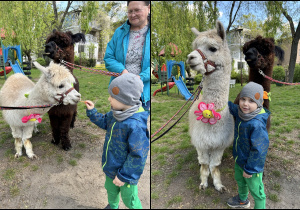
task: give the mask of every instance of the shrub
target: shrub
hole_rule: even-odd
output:
[[[91,58],[89,59],[88,60],[88,67],[95,67],[96,65],[96,59]]]
[[[40,65],[45,66],[46,66],[46,62],[44,58],[37,58],[37,60],[36,60]]]
[[[284,81],[285,77],[285,72],[283,66],[275,66],[273,69],[273,79],[281,81]]]
[[[241,74],[240,70],[239,72],[237,72],[233,70],[231,72],[231,79],[236,79],[236,83],[241,83]],[[249,79],[249,76],[247,72],[245,72],[247,71],[243,69],[242,71],[243,77],[243,83],[248,83]]]
[[[295,67],[293,80],[294,84],[296,82],[300,82],[300,64],[296,64]]]
[[[200,83],[202,79],[202,74],[197,74],[195,77],[195,84],[200,84]]]

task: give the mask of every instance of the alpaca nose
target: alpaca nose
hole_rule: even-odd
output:
[[[246,57],[254,57],[255,56],[256,57],[257,56],[257,52],[256,48],[251,48],[245,53]]]
[[[188,60],[192,60],[197,57],[193,55],[188,55]]]

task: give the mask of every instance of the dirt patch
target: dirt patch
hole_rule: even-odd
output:
[[[104,187],[105,175],[101,168],[101,161],[105,131],[95,126],[88,125],[88,120],[76,120],[75,128],[70,131],[72,149],[67,152],[61,149],[61,145],[57,146],[50,143],[51,139],[51,135],[50,131],[43,134],[37,134],[32,138],[33,150],[39,158],[36,160],[30,160],[25,154],[24,148],[23,155],[20,159],[14,159],[14,144],[12,138],[6,141],[0,148],[0,208],[36,208],[41,209],[45,208],[60,209],[64,208],[73,209],[87,209],[104,208],[107,204],[107,194]],[[149,153],[144,172],[138,184],[139,192],[139,197],[144,208],[150,208],[150,151]],[[120,201],[120,208],[126,208],[122,201]]]

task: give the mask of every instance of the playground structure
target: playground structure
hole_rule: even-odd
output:
[[[31,70],[31,67],[29,63],[25,62],[23,64],[22,57],[21,47],[20,45],[12,46],[5,47],[2,42],[2,39],[0,39],[1,44],[0,53],[0,76],[4,76],[6,81],[7,77],[7,73],[8,74],[12,71],[15,73],[21,73],[25,75],[30,75],[31,73],[29,70]],[[23,65],[27,65],[27,67],[23,67]],[[25,72],[22,70],[28,70]]]
[[[161,68],[158,62],[155,63],[155,68],[152,72],[152,73],[158,80],[161,84],[161,89],[156,90],[153,94],[154,97],[158,92],[162,92],[167,91],[167,95],[169,95],[169,90],[175,85],[177,86],[178,90],[181,94],[187,101],[191,96],[192,95],[188,89],[192,90],[193,88],[194,87],[187,88],[187,87],[184,82],[185,78],[186,79],[185,75],[185,71],[184,62],[182,61],[178,62],[173,60],[167,60],[165,65],[164,63]],[[181,53],[181,52],[174,43],[170,43],[171,47],[172,45],[172,50],[171,54],[174,58],[176,54]],[[165,52],[164,49],[160,52],[159,56],[164,56]],[[193,82],[191,80],[190,82],[186,84],[193,86]],[[163,84],[167,85],[163,87]],[[176,67],[178,68],[173,68]]]
[[[152,72],[156,77],[161,84],[161,89],[156,90],[153,95],[154,97],[158,91],[159,92],[167,91],[168,96],[169,95],[169,91],[175,84],[183,97],[187,100],[191,97],[192,94],[190,92],[184,82],[185,78],[185,73],[184,62],[182,61],[178,62],[173,60],[167,60],[166,65],[164,64],[160,69],[157,63],[155,70]],[[173,66],[177,66],[178,67],[174,70]],[[166,86],[162,87],[165,82]]]

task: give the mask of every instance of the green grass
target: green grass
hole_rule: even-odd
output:
[[[165,194],[173,199],[162,201],[168,206],[173,204],[173,207],[178,208],[181,206],[175,204],[174,199],[176,192],[169,191],[170,185],[177,184],[176,180],[180,177],[184,176],[185,180],[183,189],[194,192],[199,192],[198,187],[200,183],[199,174],[199,168],[197,157],[197,153],[190,141],[188,119],[188,112],[170,131],[158,140],[151,144],[151,169],[154,173],[151,177],[151,183],[155,184],[151,191],[155,195]],[[271,128],[269,134],[270,148],[266,159],[272,163],[276,163],[277,167],[283,166],[284,168],[292,166],[298,160],[300,153],[300,111],[300,103],[299,98],[300,90],[300,86],[277,86],[271,83],[272,101],[270,102],[271,120]],[[169,97],[166,92],[158,93],[152,98],[151,107],[151,135],[169,120],[179,109],[187,101],[178,92],[177,88],[175,85],[170,91]],[[235,88],[230,88],[229,100],[233,102],[242,88],[240,84],[236,84]],[[234,182],[234,168],[225,166],[221,169],[221,176],[229,176]],[[232,157],[232,146],[224,151],[222,161],[233,162]],[[156,138],[175,122],[187,108],[187,105],[164,129],[155,136],[152,140]],[[282,176],[281,168],[274,168],[270,174],[274,179]],[[214,196],[215,190],[211,185],[203,192],[205,196]],[[276,182],[272,184],[274,190],[280,193],[281,186]],[[151,85],[151,95],[155,90],[160,89],[160,84]],[[275,194],[270,194],[269,199],[275,202],[280,201]],[[216,204],[222,203],[217,197],[210,201]],[[237,191],[236,186],[227,186],[232,191]],[[282,152],[292,154],[292,159],[290,155],[282,155]],[[196,208],[207,207],[206,203]],[[163,197],[155,198],[159,199],[161,204]],[[226,204],[222,207],[226,208]],[[195,196],[200,194],[196,193]]]
[[[75,160],[70,160],[69,163],[71,166],[76,166],[77,165],[77,161]]]

